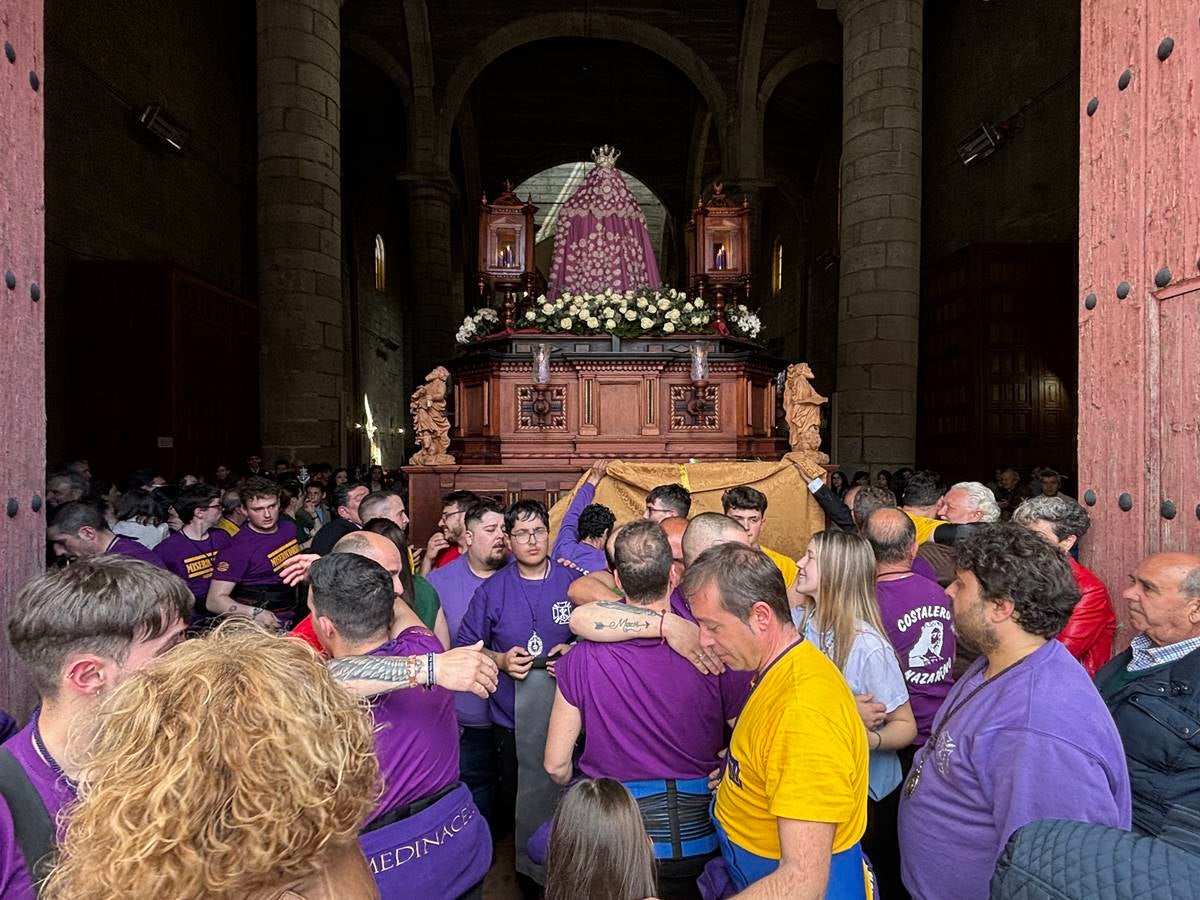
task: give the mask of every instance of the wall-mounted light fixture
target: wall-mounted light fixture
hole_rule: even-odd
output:
[[[985,123],[981,123],[978,127],[960,142],[957,149],[961,160],[964,166],[972,166],[992,155],[1006,141],[1006,135],[1003,127]]]
[[[136,114],[136,121],[145,131],[174,152],[182,153],[191,136],[190,132],[170,116],[160,104],[148,104]]]

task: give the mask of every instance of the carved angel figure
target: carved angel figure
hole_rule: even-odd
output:
[[[431,466],[456,464],[454,457],[448,453],[450,424],[446,414],[446,398],[449,373],[446,368],[439,366],[426,375],[425,383],[414,392],[409,403],[417,442],[421,448],[410,457],[409,464]]]
[[[786,374],[783,403],[789,432],[789,442],[793,453],[816,453],[823,457],[823,462],[827,462],[829,457],[819,453],[821,445],[820,428],[820,406],[828,402],[828,398],[816,393],[809,380],[815,376],[806,362],[789,365]]]

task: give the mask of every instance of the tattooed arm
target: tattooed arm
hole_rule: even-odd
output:
[[[692,662],[701,673],[718,674],[724,670],[723,664],[700,646],[698,625],[670,611],[661,614],[654,610],[619,602],[601,601],[577,607],[572,614],[570,624],[571,631],[583,640],[599,642],[616,642],[640,638],[663,638],[675,652]]]
[[[353,656],[330,660],[329,669],[332,676],[352,692],[361,696],[370,696],[402,689],[425,686],[428,681],[426,666],[428,656],[422,655],[397,657]],[[461,647],[434,655],[433,683],[448,690],[473,693],[485,699],[497,688],[497,669],[495,663],[481,652],[482,643],[470,647]]]

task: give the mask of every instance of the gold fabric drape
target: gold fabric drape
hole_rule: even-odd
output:
[[[619,523],[642,518],[645,508],[645,495],[657,485],[679,482],[692,493],[691,517],[704,512],[722,512],[721,496],[730,486],[749,485],[768,497],[768,508],[760,544],[793,558],[803,555],[812,534],[825,528],[824,514],[809,492],[804,478],[790,461],[764,462],[709,462],[685,464],[655,463],[633,463],[613,461],[597,487],[595,502],[610,507]],[[550,512],[551,529],[555,538],[562,518],[576,491],[558,500]],[[575,490],[583,483],[586,473],[577,484]]]

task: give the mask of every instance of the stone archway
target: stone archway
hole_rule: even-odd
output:
[[[625,17],[581,12],[563,12],[532,16],[512,23],[491,34],[463,58],[447,82],[441,106],[441,127],[438,150],[441,159],[447,158],[451,127],[473,83],[490,64],[507,52],[528,43],[551,38],[574,37],[610,40],[629,43],[656,54],[679,69],[693,84],[718,123],[727,122],[728,110],[725,92],[712,70],[693,49],[660,29]],[[726,137],[721,128],[717,131],[724,155]]]

